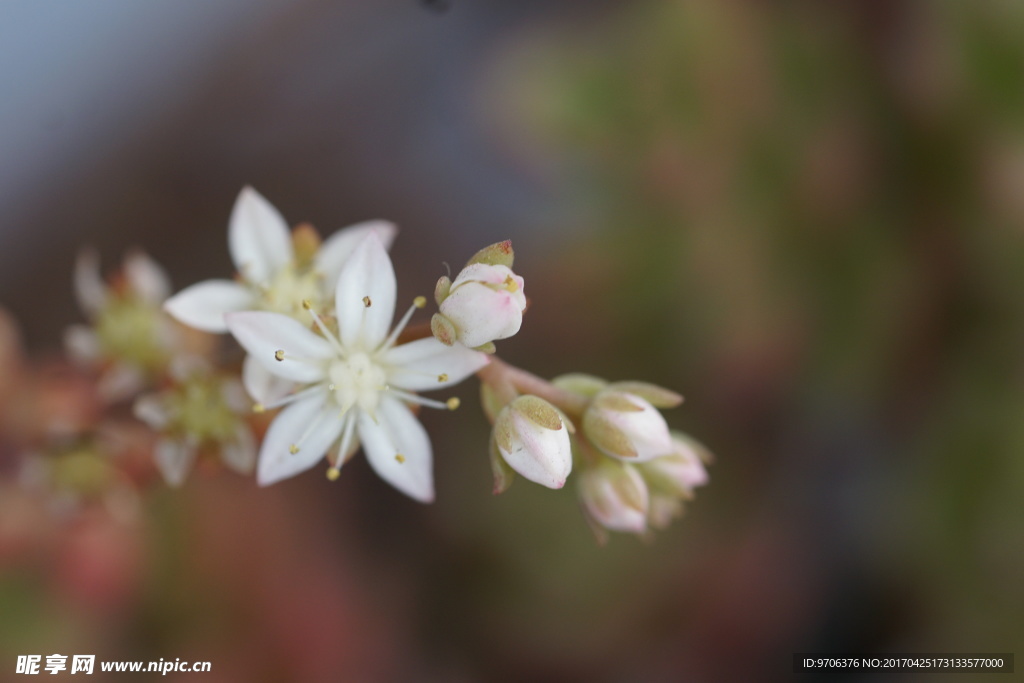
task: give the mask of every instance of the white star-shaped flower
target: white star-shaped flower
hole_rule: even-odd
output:
[[[328,309],[341,268],[361,239],[374,231],[386,247],[392,243],[397,230],[394,225],[385,221],[368,221],[340,230],[324,241],[310,263],[297,257],[286,221],[277,209],[253,188],[245,186],[238,196],[229,221],[229,250],[238,273],[237,280],[217,279],[202,281],[183,290],[166,301],[165,309],[180,322],[206,332],[223,333],[228,331],[224,316],[233,312],[256,310],[272,311],[296,317],[302,316],[301,302],[308,300],[316,310]],[[243,370],[243,381],[246,388],[257,400],[267,402],[280,398],[294,387],[290,382],[276,381],[258,364],[247,358]]]
[[[309,305],[305,307],[320,335],[293,318],[276,313],[259,311],[231,313],[225,317],[228,329],[255,361],[277,377],[304,386],[268,408],[288,404],[271,424],[260,450],[256,479],[264,486],[310,469],[327,453],[336,453],[328,476],[336,479],[340,467],[360,442],[376,474],[421,503],[433,500],[432,452],[428,435],[407,404],[453,409],[458,403],[453,398],[446,402],[423,398],[411,392],[446,387],[462,381],[488,363],[487,355],[458,346],[447,347],[432,337],[397,346],[396,341],[416,308],[425,302],[420,297],[389,335],[388,329],[395,313],[396,276],[381,237],[373,231],[359,242],[339,271],[335,292],[335,311],[339,333],[335,335]]]

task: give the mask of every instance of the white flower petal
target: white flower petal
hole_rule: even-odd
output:
[[[238,414],[247,414],[251,408],[251,400],[241,381],[232,378],[223,380],[221,387],[221,395],[227,406],[234,412]],[[255,360],[254,363],[257,367],[261,367]],[[244,374],[244,362],[243,364],[243,376]]]
[[[163,302],[169,296],[171,289],[169,278],[163,268],[141,251],[133,251],[125,257],[124,270],[126,279],[134,293],[147,302],[157,305]]]
[[[360,348],[365,351],[372,351],[386,338],[394,314],[396,291],[396,279],[392,264],[379,236],[371,231],[357,246],[342,268],[336,288],[336,310],[342,344],[347,348]]]
[[[188,287],[166,301],[163,308],[180,322],[197,329],[214,333],[228,332],[223,316],[227,313],[255,308],[255,297],[250,289],[240,284],[227,280],[207,280]]]
[[[434,338],[430,337],[392,348],[380,356],[384,364],[391,366],[388,376],[389,384],[401,389],[416,391],[438,389],[458,383],[477,371],[489,362],[488,356],[484,353],[473,351],[460,345],[446,346]],[[444,376],[448,376],[445,381],[438,380]]]
[[[73,277],[75,294],[81,309],[89,316],[95,315],[105,304],[107,299],[106,287],[101,277],[99,265],[99,257],[94,249],[84,249],[78,254],[75,264]]]
[[[275,207],[251,187],[245,187],[240,193],[232,211],[229,224],[229,249],[235,266],[245,279],[255,284],[264,284],[278,271],[292,260],[294,254],[287,223]]]
[[[261,447],[258,460],[257,481],[259,485],[265,486],[296,475],[314,466],[326,453],[331,444],[339,435],[344,424],[344,418],[334,403],[327,400],[326,394],[298,401],[288,406],[275,418],[267,432]],[[298,446],[297,452],[291,453],[292,446]]]
[[[154,459],[157,467],[167,484],[173,487],[178,487],[183,484],[194,462],[196,455],[196,449],[183,441],[168,439],[160,439],[156,444],[154,450]]]
[[[92,363],[100,357],[102,350],[99,339],[90,327],[83,325],[72,325],[66,329],[64,337],[65,348],[68,354],[73,360],[86,364]]]
[[[133,413],[136,418],[145,423],[153,429],[160,430],[167,426],[171,418],[166,401],[158,394],[147,394],[137,398],[133,405]]]
[[[315,269],[324,276],[324,286],[326,291],[333,292],[335,288],[340,271],[357,246],[371,231],[376,233],[385,249],[389,249],[397,233],[397,227],[392,223],[380,220],[376,220],[356,224],[338,231],[325,240],[318,251],[315,262]]]
[[[379,404],[377,414],[378,423],[365,412],[360,412],[358,426],[359,437],[370,465],[380,477],[407,495],[421,502],[432,502],[434,498],[431,445],[426,431],[409,409],[398,400],[384,397]]]
[[[243,383],[248,394],[256,403],[268,404],[283,398],[295,388],[295,383],[286,379],[281,378],[273,374],[251,355],[247,355],[243,363],[242,374]]]
[[[116,363],[102,375],[97,384],[97,394],[108,403],[113,403],[127,398],[141,390],[146,385],[146,379],[144,373],[138,366],[121,363]]]
[[[243,347],[270,372],[282,378],[298,382],[315,382],[326,377],[325,365],[328,359],[335,357],[336,353],[331,344],[292,318],[277,313],[249,311],[227,314],[225,318],[230,332]],[[285,351],[283,360],[276,360],[277,351]]]
[[[204,357],[185,352],[171,358],[169,363],[168,372],[173,379],[180,383],[185,382],[190,376],[200,374],[210,374],[212,370],[208,361]]]
[[[233,470],[244,475],[252,474],[256,460],[256,449],[254,437],[248,426],[240,423],[236,429],[235,437],[232,441],[228,441],[221,444],[221,457],[223,462]]]

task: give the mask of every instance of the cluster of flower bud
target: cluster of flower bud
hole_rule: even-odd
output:
[[[483,371],[482,403],[494,426],[491,442],[491,459],[497,494],[507,489],[515,473],[550,488],[561,488],[573,467],[574,453],[577,471],[577,488],[586,516],[602,540],[607,530],[643,534],[650,528],[662,528],[682,512],[683,501],[691,498],[693,489],[707,482],[707,451],[687,436],[670,431],[659,409],[680,405],[682,397],[669,390],[644,382],[608,382],[592,376],[580,374],[563,375],[549,383],[498,362]],[[525,392],[544,393],[545,398]]]
[[[683,512],[683,501],[691,499],[694,489],[707,483],[708,478],[704,465],[709,457],[706,449],[682,433],[672,433],[673,451],[643,462],[630,463],[618,458],[601,458],[587,467],[581,474],[579,480],[579,494],[588,518],[601,538],[603,529],[639,534],[643,534],[650,528],[662,529]]]

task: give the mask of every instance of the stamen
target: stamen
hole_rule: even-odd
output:
[[[452,410],[450,402],[444,402],[427,398],[402,390],[393,388],[389,388],[390,393],[410,403],[443,410],[447,409]]]
[[[285,351],[281,349],[275,351],[274,355],[275,359],[276,360],[280,362],[284,360],[285,358]]]
[[[327,470],[327,476],[329,480],[334,481],[339,477],[342,464],[350,446],[356,420],[354,415],[349,415],[346,419],[335,464]]]
[[[303,443],[323,419],[326,411],[321,409],[300,437],[298,441],[289,447],[289,452],[293,455],[298,453]]]
[[[252,407],[252,412],[257,414],[262,413],[266,411],[266,407],[261,403],[254,403]]]
[[[459,408],[461,402],[458,397],[450,397],[445,403],[449,411],[453,411]]]
[[[364,306],[368,308],[372,306],[372,301],[370,297],[368,296],[364,296],[362,300],[364,304]]]
[[[447,382],[449,378],[449,377],[447,373],[442,373],[437,376],[437,381],[440,383]]]
[[[426,304],[426,297],[419,296],[414,299],[412,306],[406,312],[391,333],[378,349],[382,350],[386,350],[392,347],[400,335],[404,330],[416,309],[423,308]]]
[[[510,292],[516,292],[519,288],[518,284],[511,276],[507,276],[504,282],[505,288]]]
[[[282,398],[267,404],[257,403],[254,407],[254,412],[264,412],[264,411],[278,408],[314,394],[323,393],[326,387],[322,384],[308,388],[288,395]],[[255,409],[259,406],[259,410]]]
[[[331,331],[329,330],[320,317],[312,307],[312,304],[309,299],[303,299],[302,304],[303,308],[309,312],[316,326],[324,336],[331,344],[339,355],[344,358],[346,354],[341,344]]]
[[[405,456],[403,456],[403,455],[399,453],[395,455],[395,460],[400,464],[404,464],[406,460]]]

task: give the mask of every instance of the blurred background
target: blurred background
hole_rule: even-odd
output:
[[[1024,638],[1024,6],[1015,0],[756,1],[752,0],[351,0],[41,3],[11,0],[0,7],[0,304],[16,318],[33,363],[59,354],[64,326],[82,320],[70,287],[74,255],[90,243],[112,269],[130,247],[141,246],[168,269],[176,289],[232,270],[225,240],[228,214],[241,186],[253,184],[293,223],[312,221],[324,234],[359,220],[387,217],[403,229],[393,250],[401,299],[431,292],[436,278],[486,244],[511,237],[532,304],[520,335],[499,345],[503,358],[546,376],[572,371],[657,382],[687,395],[668,421],[707,444],[717,459],[685,518],[648,541],[620,534],[600,548],[589,533],[571,490],[554,492],[522,482],[493,498],[475,379],[463,384],[460,414],[424,416],[435,446],[438,501],[424,508],[379,481],[360,458],[332,485],[319,469],[268,489],[216,468],[200,469],[179,491],[156,486],[132,525],[87,512],[53,523],[10,486],[0,496],[0,665],[9,672],[18,654],[93,653],[100,659],[209,660],[213,671],[168,681],[811,681],[835,677],[792,674],[793,652],[1013,652]],[[928,675],[850,676],[844,680],[924,680]]]

